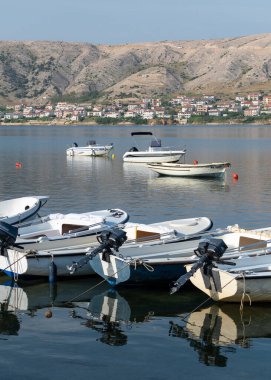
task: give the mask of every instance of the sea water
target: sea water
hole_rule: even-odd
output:
[[[270,147],[271,141],[271,126],[242,126],[219,126],[21,126],[0,126],[0,200],[29,195],[49,195],[51,200],[40,210],[40,214],[94,211],[109,208],[122,208],[130,214],[130,221],[148,223],[174,219],[207,216],[212,219],[215,228],[238,224],[243,228],[258,228],[270,225],[271,165]],[[271,325],[271,308],[268,304],[247,306],[240,312],[240,305],[212,303],[206,296],[190,286],[186,286],[176,294],[169,296],[169,287],[140,287],[112,289],[97,278],[58,282],[54,287],[46,282],[21,284],[16,288],[8,286],[8,278],[1,276],[0,281],[0,370],[1,378],[44,379],[88,378],[101,379],[153,379],[157,380],[185,378],[246,378],[260,375],[266,378],[270,373]],[[153,132],[163,145],[187,149],[186,162],[230,162],[232,166],[224,179],[193,179],[160,177],[145,166],[122,162],[122,155],[134,145],[145,149],[149,143],[147,136],[134,140],[130,132],[147,130]],[[96,157],[66,157],[66,148],[74,142],[83,146],[90,139],[102,144],[113,142],[114,149],[108,158]],[[232,174],[238,173],[238,181]]]

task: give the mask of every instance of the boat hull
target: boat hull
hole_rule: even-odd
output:
[[[113,145],[109,145],[105,146],[94,146],[76,147],[67,148],[66,153],[68,156],[94,156],[92,157],[99,156],[105,156],[113,149]]]
[[[200,178],[202,177],[211,178],[215,178],[224,177],[226,169],[230,166],[228,163],[216,163],[210,164],[192,165],[176,163],[177,164],[161,164],[163,165],[155,164],[149,164],[148,167],[157,173],[161,175],[167,176],[184,177],[196,177]]]
[[[145,152],[129,152],[124,154],[123,159],[124,162],[137,163],[150,163],[154,162],[165,163],[176,162],[182,157],[183,153],[184,152],[157,152],[153,153]]]
[[[5,255],[0,255],[0,268],[8,275],[12,277],[22,278],[41,277],[48,277],[49,266],[53,258],[55,264],[57,268],[57,276],[67,278],[71,276],[87,276],[95,273],[90,265],[86,265],[76,271],[73,275],[67,270],[67,266],[71,266],[74,262],[78,262],[82,258],[90,251],[97,247],[98,243],[94,234],[89,236],[74,237],[68,239],[46,240],[39,242],[24,242],[22,250],[9,249],[5,251]],[[212,221],[206,217],[192,218],[175,220],[147,225],[144,231],[141,224],[128,224],[126,228],[128,239],[133,239],[128,241],[123,245],[116,254],[126,258],[134,257],[135,261],[138,257],[147,261],[151,257],[160,261],[160,257],[169,254],[174,258],[181,255],[190,256],[197,245],[192,239],[193,236],[212,228]],[[171,235],[165,228],[180,231],[184,234]],[[167,231],[161,236],[156,233],[152,233],[160,226],[160,231]],[[187,235],[190,235],[191,240],[179,242]]]
[[[76,262],[86,255],[86,250],[68,252],[67,250],[55,254],[47,252],[41,253],[40,251],[38,255],[28,254],[25,252],[20,252],[13,250],[9,250],[5,256],[0,256],[0,266],[4,273],[13,279],[18,280],[28,280],[40,278],[49,278],[49,269],[52,259],[56,266],[57,272],[57,278],[70,278],[94,275],[94,272],[88,264],[84,266],[77,271],[76,275],[72,275],[67,268],[67,265],[70,265],[74,262]]]
[[[47,201],[50,198],[46,196],[32,196],[24,197],[13,199],[8,200],[0,202],[0,221],[2,221],[11,224],[16,224],[24,221],[34,216]]]
[[[193,284],[215,301],[232,302],[243,302],[247,303],[258,302],[271,302],[271,271],[253,272],[250,273],[245,271],[240,270],[241,273],[230,273],[229,271],[216,268],[212,268],[211,271],[206,274],[203,269],[198,270],[190,279]],[[190,266],[189,264],[186,269],[189,270]]]

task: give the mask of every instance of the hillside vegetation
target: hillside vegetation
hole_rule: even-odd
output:
[[[22,101],[29,103],[53,98],[64,99],[68,97],[88,100],[95,98],[102,100],[108,98],[133,98],[171,96],[175,94],[203,94],[201,93],[230,95],[252,91],[271,91],[271,34],[263,34],[236,38],[216,40],[181,41],[169,41],[150,43],[119,45],[96,45],[85,43],[51,42],[47,41],[0,41],[0,104],[7,104]]]

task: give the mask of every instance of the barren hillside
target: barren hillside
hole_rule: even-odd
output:
[[[170,95],[184,93],[237,93],[260,90],[271,91],[271,34],[258,35],[241,37],[234,39],[162,42],[125,45],[99,45],[76,43],[37,41],[18,42],[14,41],[0,41],[0,104],[6,104],[12,102],[24,101],[28,103],[58,95],[69,95],[69,94],[110,97],[137,97]]]

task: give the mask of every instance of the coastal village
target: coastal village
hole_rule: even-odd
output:
[[[61,123],[68,124],[79,122],[111,123],[114,122],[133,122],[137,124],[144,123],[158,122],[162,124],[184,124],[195,121],[207,122],[211,122],[231,120],[245,119],[252,122],[258,119],[262,120],[271,117],[271,94],[250,93],[240,96],[236,96],[234,100],[224,101],[213,95],[191,96],[179,95],[166,101],[161,99],[145,98],[138,101],[127,101],[116,99],[107,104],[87,103],[82,104],[71,102],[58,102],[54,103],[45,99],[44,105],[28,105],[20,104],[1,107],[0,114],[0,120],[2,124],[8,123],[45,122],[53,125]]]

